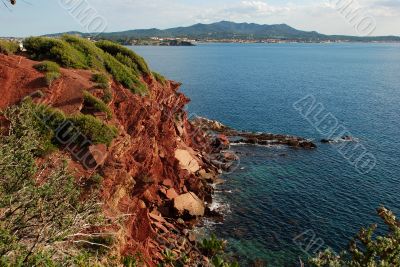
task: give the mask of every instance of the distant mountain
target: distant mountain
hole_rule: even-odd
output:
[[[273,39],[294,40],[313,41],[336,40],[363,41],[400,41],[400,37],[393,36],[375,37],[367,37],[345,36],[338,35],[332,36],[321,34],[315,31],[304,31],[298,30],[286,24],[263,25],[252,23],[238,23],[225,21],[209,24],[197,24],[187,27],[179,27],[162,30],[158,29],[143,29],[96,34],[100,38],[116,40],[139,39],[152,37],[173,38],[182,38],[184,37],[194,39],[244,39],[248,40],[261,39]],[[83,36],[94,36],[94,33],[90,34],[86,34],[74,32]],[[53,34],[52,36],[61,34]]]

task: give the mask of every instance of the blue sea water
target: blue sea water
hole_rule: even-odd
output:
[[[337,250],[346,248],[348,241],[363,226],[379,222],[375,209],[383,204],[400,216],[400,137],[400,44],[206,44],[192,47],[132,47],[146,59],[152,68],[170,78],[184,83],[181,90],[192,99],[188,109],[190,113],[218,120],[234,128],[253,131],[291,134],[311,138],[318,142],[324,136],[293,107],[293,103],[310,94],[346,128],[378,160],[375,168],[367,174],[361,174],[338,152],[339,144],[324,145],[319,143],[316,150],[296,150],[280,147],[236,146],[232,148],[240,153],[240,168],[230,174],[225,175],[226,183],[217,187],[216,203],[224,203],[225,222],[211,225],[211,230],[229,241],[230,251],[236,255],[243,266],[249,266],[258,260],[272,266],[298,266],[299,258],[305,258],[318,250],[329,247]],[[316,241],[308,247],[310,240]]]

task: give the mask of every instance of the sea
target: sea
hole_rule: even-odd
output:
[[[199,44],[193,47],[130,47],[145,58],[153,70],[182,83],[181,89],[191,100],[188,109],[190,116],[201,116],[216,120],[240,130],[300,136],[314,141],[318,147],[312,150],[294,149],[282,146],[267,147],[246,145],[231,146],[240,159],[230,172],[223,174],[226,183],[216,186],[213,207],[224,214],[224,222],[205,221],[205,229],[228,241],[228,252],[243,266],[298,266],[317,253],[326,249],[337,251],[347,248],[349,242],[361,228],[378,223],[378,233],[384,233],[386,229],[375,210],[382,205],[400,215],[400,44],[372,43],[349,43],[309,44],[290,43],[284,44]],[[321,144],[320,139],[332,139],[333,143]],[[340,135],[350,136],[352,140],[344,142]]]

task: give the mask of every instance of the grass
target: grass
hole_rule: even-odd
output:
[[[0,40],[0,54],[12,55],[18,52],[19,50],[19,44],[15,42],[4,40]]]
[[[85,103],[91,106],[97,110],[103,112],[107,114],[107,118],[109,119],[112,118],[112,113],[110,109],[105,102],[91,94],[91,93],[87,91],[83,91],[84,99]]]
[[[150,75],[151,73],[145,61],[139,56],[132,51],[118,44],[107,41],[101,41],[96,44],[88,40],[79,37],[66,35],[59,39],[43,37],[34,37],[28,38],[23,42],[29,56],[36,60],[49,60],[54,61],[64,67],[70,68],[95,70],[101,72],[107,72],[111,74],[115,80],[136,94],[144,95],[148,94],[148,88],[141,80],[141,75]]]

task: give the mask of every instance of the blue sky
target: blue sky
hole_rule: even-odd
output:
[[[27,36],[75,30],[84,32],[88,30],[88,20],[82,23],[81,19],[68,8],[81,3],[80,11],[91,8],[92,16],[97,18],[102,30],[113,31],[142,28],[165,28],[179,26],[186,26],[197,23],[209,23],[224,20],[240,22],[252,22],[266,24],[286,23],[301,30],[314,30],[327,34],[336,34],[361,35],[357,21],[373,21],[377,25],[371,35],[400,35],[400,0],[322,0],[318,1],[300,0],[197,0],[114,0],[110,1],[102,0],[17,0],[17,5],[6,8],[0,5],[0,36]],[[349,12],[357,12],[352,22],[349,18]],[[350,6],[347,10],[342,10],[344,2]]]

